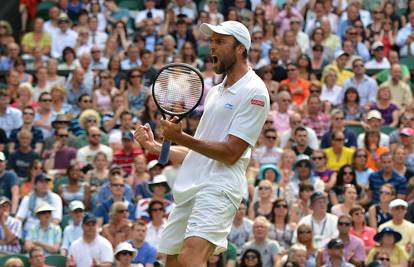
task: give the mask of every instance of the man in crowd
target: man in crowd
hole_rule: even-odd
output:
[[[10,106],[10,99],[9,95],[6,90],[0,90],[0,124],[2,129],[6,132],[8,138],[10,136],[11,132],[13,129],[21,127],[23,123],[22,116],[22,112],[18,109],[14,108]]]
[[[147,227],[145,222],[141,220],[137,220],[132,226],[131,238],[128,242],[136,249],[140,252],[138,254],[132,261],[132,263],[137,264],[142,264],[146,267],[153,267],[157,257],[157,249],[144,240],[146,239]]]
[[[85,207],[83,203],[77,200],[73,200],[69,205],[71,220],[70,224],[65,227],[63,232],[63,236],[62,245],[60,251],[60,255],[66,256],[69,248],[72,243],[76,240],[81,237],[83,233],[82,226],[82,221],[84,214]]]
[[[21,249],[20,243],[19,241],[22,236],[22,225],[20,221],[10,216],[11,207],[11,203],[10,199],[2,195],[0,198],[0,256],[2,256],[11,253],[19,253]]]
[[[87,164],[92,164],[94,158],[96,154],[100,151],[106,154],[108,161],[111,162],[112,160],[112,149],[109,147],[100,143],[101,132],[99,128],[95,126],[93,126],[88,128],[88,145],[85,146],[81,148],[77,151],[77,154],[76,159],[86,165]]]
[[[6,171],[6,160],[5,156],[3,152],[0,152],[0,196],[4,196],[11,200],[10,205],[11,203],[11,210],[12,214],[15,214],[17,210],[19,201],[19,183],[18,179],[16,175],[13,171]]]

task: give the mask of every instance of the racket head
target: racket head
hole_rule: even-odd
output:
[[[174,63],[166,65],[160,69],[155,78],[152,87],[152,93],[155,103],[165,119],[165,115],[176,116],[181,120],[185,116],[193,111],[200,103],[202,99],[204,91],[204,82],[203,77],[199,70],[190,65],[182,63]]]

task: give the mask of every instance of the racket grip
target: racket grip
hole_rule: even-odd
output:
[[[169,154],[171,143],[172,142],[168,140],[164,140],[162,146],[160,155],[158,160],[160,164],[164,166],[168,163],[169,159]]]

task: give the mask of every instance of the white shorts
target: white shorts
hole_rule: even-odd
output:
[[[180,253],[184,239],[194,236],[200,237],[210,242],[216,246],[214,254],[218,254],[227,250],[227,237],[231,229],[234,217],[238,208],[233,203],[224,191],[215,190],[201,189],[193,199],[182,204],[175,206],[168,219],[167,224],[161,235],[161,240],[159,246],[159,252],[169,255],[176,255]]]

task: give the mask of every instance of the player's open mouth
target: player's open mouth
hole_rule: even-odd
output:
[[[212,60],[213,64],[216,64],[218,61],[218,57],[214,55],[212,55]]]

